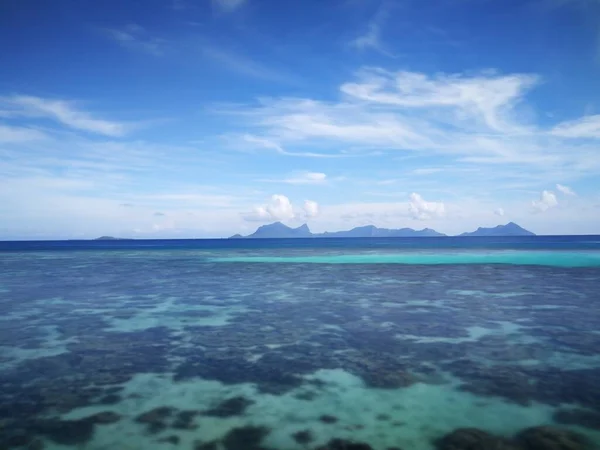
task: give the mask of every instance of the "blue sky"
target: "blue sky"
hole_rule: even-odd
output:
[[[89,238],[104,234],[138,237],[217,237],[250,232],[260,225],[278,220],[294,226],[307,222],[314,231],[346,229],[367,223],[387,227],[431,228],[451,234],[512,221],[541,234],[600,233],[600,0],[147,0],[143,2],[112,0],[5,0],[0,5],[0,239]]]

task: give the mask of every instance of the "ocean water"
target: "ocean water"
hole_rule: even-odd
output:
[[[570,450],[594,448],[600,444],[600,237],[360,239],[118,241],[0,242],[0,449],[181,449],[200,450],[279,449],[476,450],[493,449]]]

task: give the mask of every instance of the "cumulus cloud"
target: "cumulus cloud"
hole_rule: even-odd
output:
[[[439,202],[430,202],[426,201],[417,193],[413,193],[410,195],[409,212],[414,219],[423,220],[441,217],[445,215],[445,207],[443,203]]]
[[[551,208],[552,208],[558,205],[558,202],[555,194],[550,191],[544,190],[541,194],[539,200],[532,201],[532,206],[535,212],[544,212]]]
[[[289,198],[284,195],[277,194],[272,196],[267,203],[256,207],[249,214],[243,214],[243,218],[248,221],[257,221],[261,222],[276,221],[282,221],[294,219],[310,219],[318,216],[320,209],[319,205],[316,201],[306,200],[301,208],[295,208]]]
[[[309,200],[306,200],[304,203],[303,210],[306,218],[312,218],[316,217],[319,213],[320,208],[317,202]]]
[[[563,194],[571,196],[575,196],[577,194],[569,187],[564,185],[558,184],[556,184],[556,189]]]
[[[294,218],[295,216],[292,204],[288,197],[276,194],[271,197],[269,203],[255,207],[251,213],[245,215],[244,218],[251,221],[268,221],[272,220],[277,221],[288,220]]]
[[[494,214],[502,217],[503,216],[505,215],[505,212],[503,208],[498,208],[494,210]]]

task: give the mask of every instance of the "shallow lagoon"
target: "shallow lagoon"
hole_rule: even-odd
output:
[[[245,248],[241,242],[238,248],[89,249],[85,251],[42,249],[0,252],[0,448],[93,449],[284,449],[357,448],[360,442],[377,449],[429,450],[446,444],[439,439],[460,428],[473,427],[509,439],[531,426],[550,425],[565,433],[572,429],[592,443],[600,443],[600,269],[595,248],[517,252],[513,249],[463,249],[427,250],[331,248]]]

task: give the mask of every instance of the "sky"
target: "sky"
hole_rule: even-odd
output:
[[[236,233],[249,234],[261,225],[279,220],[293,227],[306,223],[316,232],[341,230],[368,224],[389,228],[431,228],[449,235],[513,221],[538,234],[600,234],[600,0],[118,0],[4,0],[0,2],[0,239],[85,239],[105,235],[141,238],[225,237]]]

